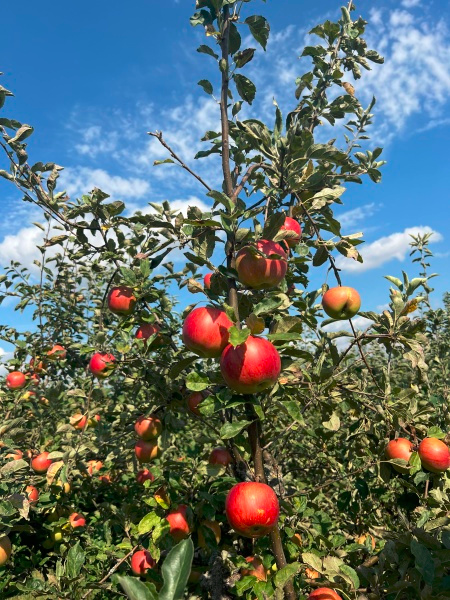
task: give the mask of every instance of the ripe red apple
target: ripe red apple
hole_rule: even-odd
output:
[[[178,542],[188,537],[190,533],[190,526],[188,521],[187,514],[188,506],[183,504],[179,504],[177,508],[170,511],[166,517],[166,518],[169,523],[170,529],[169,533],[177,544]]]
[[[26,384],[26,375],[19,371],[14,371],[9,373],[6,377],[6,385],[10,390],[22,389]]]
[[[111,372],[111,368],[116,359],[112,354],[104,353],[99,352],[94,354],[91,358],[89,364],[89,369],[92,374],[98,378],[104,378],[108,376]]]
[[[153,482],[155,478],[153,474],[147,469],[141,469],[136,475],[136,481],[140,484],[144,484],[144,482],[148,480],[152,482]]]
[[[186,401],[187,403],[188,408],[191,412],[197,416],[201,416],[201,413],[198,407],[204,399],[203,395],[199,392],[193,392],[193,393],[189,395]]]
[[[35,373],[27,373],[27,376],[29,379],[30,384],[34,386],[38,386],[40,381],[40,377]]]
[[[108,296],[108,307],[111,312],[120,315],[128,316],[133,313],[136,303],[136,297],[134,296],[132,288],[125,286],[118,286],[111,289]]]
[[[88,421],[88,425],[89,427],[93,427],[97,426],[101,419],[101,416],[97,414],[92,417],[90,417]]]
[[[162,430],[162,423],[159,418],[154,415],[148,415],[150,416],[141,415],[137,420],[134,427],[137,434],[140,438],[146,441],[152,440],[156,438],[161,434]]]
[[[147,345],[147,341],[152,335],[160,333],[161,327],[156,323],[142,323],[136,332],[135,339],[141,339],[144,341],[144,345]],[[159,347],[163,345],[164,341],[161,335],[157,335],[153,341],[150,347]]]
[[[228,330],[233,324],[224,311],[213,307],[198,307],[191,311],[186,318],[183,325],[182,334],[182,338],[184,343],[188,349],[202,357],[207,358],[216,358],[220,356],[223,350],[228,343],[229,335]]]
[[[4,565],[9,559],[11,555],[12,550],[12,546],[10,538],[6,535],[0,537],[0,567]]]
[[[333,589],[329,588],[318,588],[309,595],[308,600],[342,600],[341,596],[336,593]]]
[[[5,458],[15,460],[19,460],[23,458],[23,452],[19,449],[15,449],[15,450],[5,456]]]
[[[290,217],[286,217],[285,221],[283,225],[280,230],[293,232],[296,234],[295,237],[290,237],[283,240],[290,247],[294,247],[300,242],[302,231],[301,227],[299,222],[294,219]]]
[[[209,457],[209,464],[214,465],[219,465],[228,466],[233,460],[232,456],[226,447],[219,447],[212,450]]]
[[[434,473],[441,473],[447,470],[450,466],[450,450],[444,442],[436,438],[430,438],[432,437],[423,439],[419,446],[418,453],[422,463],[422,466]]]
[[[206,520],[201,522],[201,526],[209,529],[213,532],[217,545],[220,543],[221,537],[221,531],[220,524],[216,521]],[[203,548],[207,548],[207,544],[204,536],[202,532],[201,527],[198,531],[198,543],[199,547]]]
[[[109,473],[105,473],[107,474],[99,475],[99,479],[101,483],[106,484],[107,484],[111,483],[112,479],[111,475]]]
[[[29,364],[30,369],[36,373],[41,373],[45,368],[44,362],[37,357],[35,358],[31,358]]]
[[[49,452],[46,451],[38,455],[32,459],[31,463],[31,467],[35,472],[40,473],[46,473],[51,464],[52,464],[53,460],[48,458]]]
[[[287,267],[287,254],[280,244],[269,240],[259,240],[256,244],[256,249],[269,257],[277,254],[280,258],[266,258],[259,254],[255,254],[252,247],[248,246],[243,247],[236,255],[236,268],[239,280],[245,286],[255,289],[266,289],[274,287],[278,285],[286,275]]]
[[[361,306],[361,299],[359,294],[354,288],[342,286],[338,286],[330,289],[323,295],[322,304],[324,310],[329,317],[340,320],[350,319],[357,314]]]
[[[160,456],[161,452],[160,448],[158,447],[157,443],[150,442],[142,440],[138,440],[135,446],[135,453],[138,460],[142,463],[147,463]]]
[[[251,556],[246,558],[246,562],[253,568],[246,569],[248,568],[242,568],[240,572],[242,576],[252,576],[256,577],[259,581],[267,581],[267,571],[264,566],[260,558],[255,556]]]
[[[86,424],[88,419],[87,415],[79,414],[81,413],[75,413],[70,419],[70,424],[76,429],[80,429],[80,430],[84,428]]]
[[[47,356],[49,360],[57,360],[61,359],[61,360],[66,358],[67,352],[65,348],[62,346],[57,344],[52,347],[52,349],[47,352]]]
[[[210,289],[211,285],[211,280],[213,273],[207,273],[204,277],[204,288],[208,290]]]
[[[390,441],[387,445],[385,450],[385,454],[386,458],[390,460],[395,459],[403,459],[409,462],[412,452],[413,445],[410,441],[405,438],[398,438]],[[409,469],[398,465],[392,464],[391,466],[398,472],[403,473],[407,473]]]
[[[103,467],[103,463],[100,461],[93,459],[94,460],[89,460],[87,464],[87,468],[88,474],[92,476],[94,472],[98,472]]]
[[[30,485],[28,485],[25,491],[27,495],[30,504],[34,504],[38,501],[39,497],[39,493],[38,489],[34,486]]]
[[[272,488],[263,483],[255,482],[241,482],[232,487],[227,496],[225,504],[225,512],[230,525],[237,533],[246,537],[255,538],[261,537],[269,533],[276,524],[279,516],[279,503],[276,495]]]
[[[135,552],[132,556],[131,561],[131,568],[133,573],[138,576],[142,576],[146,574],[147,571],[155,566],[156,562],[151,555],[147,550],[140,550]]]
[[[220,362],[221,373],[227,385],[234,391],[240,394],[255,394],[271,387],[276,383],[281,370],[281,360],[278,352],[274,345],[266,339],[253,336],[249,336],[245,343],[235,347],[230,344],[223,351]]]
[[[81,527],[84,527],[86,524],[86,520],[84,516],[79,513],[75,512],[69,516],[69,522],[71,526],[73,529]]]

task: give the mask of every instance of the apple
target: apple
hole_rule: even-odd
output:
[[[90,427],[94,427],[98,425],[98,424],[101,420],[101,416],[97,414],[88,419],[88,426]]]
[[[79,513],[75,512],[69,516],[69,522],[71,526],[73,529],[81,527],[84,527],[86,524],[86,520],[84,516]]]
[[[385,450],[385,454],[386,458],[390,460],[395,459],[405,459],[408,463],[411,457],[413,445],[408,439],[404,438],[398,438],[390,441],[387,445]],[[391,465],[398,473],[406,473],[410,470],[406,467],[404,467],[397,465],[393,464]]]
[[[160,448],[158,447],[157,443],[150,442],[143,440],[138,440],[135,446],[135,453],[138,460],[142,463],[147,463],[160,456],[161,452]]]
[[[111,289],[108,295],[108,307],[110,311],[116,314],[126,316],[130,315],[134,310],[136,303],[136,297],[134,296],[132,288],[125,286],[118,286]]]
[[[53,460],[48,458],[49,452],[46,451],[38,455],[32,459],[31,464],[31,468],[37,473],[46,473],[51,464],[52,464]]]
[[[308,600],[342,600],[341,596],[336,593],[332,588],[319,588],[315,590],[308,596]]]
[[[189,395],[186,402],[187,402],[188,409],[194,414],[197,416],[202,416],[200,411],[198,407],[204,399],[202,393],[198,392],[193,392],[193,393]]]
[[[220,362],[220,367],[223,378],[228,386],[234,391],[240,394],[254,394],[272,387],[276,382],[281,370],[281,361],[279,353],[273,344],[264,338],[249,336],[244,343],[234,347],[230,344],[223,351]]]
[[[186,318],[183,324],[182,333],[182,339],[187,348],[193,352],[204,358],[218,358],[227,344],[228,344],[229,336],[228,330],[233,324],[224,311],[213,307],[198,307],[191,311]]]
[[[51,539],[53,543],[58,543],[62,542],[64,536],[63,534],[63,530],[60,528],[55,528],[51,533]]]
[[[36,394],[34,391],[30,390],[26,390],[23,394],[22,393],[21,400],[27,401],[28,400],[34,396],[36,396]]]
[[[140,550],[133,553],[131,560],[131,569],[134,574],[138,576],[144,576],[148,570],[153,568],[156,564],[156,562],[151,555],[147,550]]]
[[[110,484],[112,480],[111,476],[109,473],[105,473],[107,474],[99,475],[99,479],[102,484]]]
[[[301,534],[297,532],[290,538],[290,541],[299,548],[301,548],[303,544],[303,542]]]
[[[210,289],[211,285],[211,279],[213,275],[213,273],[207,273],[204,277],[204,288],[208,290]]]
[[[38,489],[34,486],[32,485],[28,485],[25,491],[27,495],[30,504],[36,504],[39,498],[39,493]]]
[[[365,545],[366,540],[370,537],[370,543],[372,550],[375,550],[376,544],[375,538],[370,534],[362,534],[356,540],[358,544]]]
[[[87,415],[79,414],[81,413],[75,413],[70,419],[70,424],[76,429],[83,429],[87,423],[88,419]]]
[[[233,458],[227,448],[223,447],[218,447],[213,449],[209,457],[209,464],[214,465],[220,465],[227,466],[233,462]]]
[[[14,371],[9,373],[6,377],[6,385],[10,390],[22,389],[26,384],[26,375],[19,371]]]
[[[141,339],[144,341],[144,345],[147,345],[147,340],[155,334],[159,334],[161,329],[157,323],[145,323],[140,325],[136,332],[135,337],[137,339]],[[155,347],[160,347],[164,343],[163,339],[161,335],[157,335],[151,345]]]
[[[201,526],[209,529],[213,532],[217,545],[220,543],[221,537],[221,531],[220,524],[216,521],[206,520],[201,522]],[[198,543],[199,547],[204,548],[208,547],[203,533],[200,527],[198,531]]]
[[[148,415],[150,416],[141,415],[137,420],[134,426],[136,434],[143,440],[147,441],[152,440],[156,438],[161,434],[162,430],[162,423],[159,418],[154,415]]]
[[[62,359],[60,360],[62,360],[66,358],[67,353],[66,349],[62,346],[58,344],[57,344],[52,347],[52,349],[47,352],[47,357],[51,360],[55,359],[56,360]]]
[[[330,289],[323,295],[322,304],[324,310],[328,316],[334,319],[341,320],[350,319],[357,314],[361,306],[361,299],[359,294],[354,288],[342,286],[338,286]]]
[[[30,381],[29,381],[31,385],[35,386],[39,385],[40,379],[40,378],[36,373],[30,374],[32,373],[27,373],[27,375]]]
[[[111,368],[116,359],[113,355],[108,353],[98,352],[93,355],[90,360],[89,365],[89,369],[92,374],[98,378],[103,378],[107,377],[110,373],[112,369]]]
[[[300,223],[294,219],[290,217],[286,217],[284,224],[281,226],[280,230],[285,231],[293,232],[296,234],[295,237],[290,237],[283,240],[290,248],[296,246],[300,242],[302,231]]]
[[[148,480],[152,482],[153,482],[155,478],[153,474],[147,469],[141,469],[136,475],[136,481],[140,484],[144,484],[144,482]]]
[[[9,453],[5,456],[5,458],[15,460],[19,460],[23,458],[23,453],[21,450],[17,449],[16,448],[13,452]]]
[[[170,500],[168,496],[167,492],[164,486],[160,486],[156,491],[154,495],[154,497],[158,504],[163,505],[166,509],[170,504]]]
[[[53,492],[56,493],[62,493],[69,494],[71,490],[71,486],[69,482],[64,482],[60,479],[52,483],[51,488],[53,488]]]
[[[256,577],[259,581],[267,581],[267,571],[264,566],[260,558],[253,556],[245,558],[246,562],[253,568],[246,569],[248,568],[242,568],[240,572],[242,576],[252,576]]]
[[[429,437],[422,440],[423,441],[419,444],[418,453],[423,467],[434,473],[441,473],[450,468],[450,450],[444,442],[436,438]]]
[[[87,468],[88,474],[92,476],[94,472],[95,471],[99,472],[102,467],[103,467],[103,463],[100,461],[93,459],[94,460],[89,460],[87,464]]]
[[[0,537],[0,566],[3,566],[9,559],[11,555],[12,550],[12,546],[10,538],[6,535]]]
[[[320,573],[317,571],[311,568],[308,568],[308,566],[305,570],[306,577],[309,579],[316,579],[320,578]]]
[[[233,486],[226,497],[225,508],[226,515],[230,525],[237,533],[245,537],[256,538],[261,537],[271,532],[278,520],[279,514],[279,504],[278,499],[273,489],[265,483],[255,482],[242,482]]]
[[[184,539],[188,537],[190,533],[190,526],[188,521],[187,514],[188,506],[183,504],[179,504],[177,508],[170,511],[166,517],[167,521],[169,522],[170,530],[169,532],[173,539],[177,543]]]
[[[29,362],[29,365],[30,369],[36,373],[41,373],[45,368],[44,362],[37,357],[36,358],[31,358]]]
[[[239,281],[244,285],[250,288],[257,289],[266,289],[274,287],[278,285],[286,275],[287,267],[287,254],[281,245],[275,242],[268,240],[259,240],[255,246],[257,250],[269,257],[277,254],[279,258],[266,258],[254,252],[254,247],[249,246],[245,246],[236,254],[236,267]]]

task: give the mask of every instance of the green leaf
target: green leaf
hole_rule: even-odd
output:
[[[331,431],[337,431],[340,429],[341,423],[339,418],[337,414],[333,413],[329,421],[327,421],[322,423],[324,428]]]
[[[234,57],[234,60],[237,68],[241,68],[246,64],[252,60],[255,52],[255,48],[249,48],[237,53]]]
[[[220,432],[220,437],[223,439],[230,439],[235,437],[252,422],[244,420],[244,421],[235,422],[231,423],[227,423],[222,426]]]
[[[197,47],[197,52],[206,54],[211,56],[215,58],[216,59],[220,58],[219,57],[209,46],[205,45],[200,45],[198,49]]]
[[[136,276],[133,270],[129,269],[125,267],[121,267],[120,270],[124,283],[134,286],[136,283]]]
[[[138,525],[138,531],[139,535],[143,535],[151,531],[154,527],[160,523],[161,519],[155,512],[151,512],[144,516],[141,520]]]
[[[269,36],[270,30],[270,26],[267,20],[263,17],[254,15],[247,18],[245,22],[249,27],[251,33],[257,42],[266,50],[267,43]]]
[[[433,558],[429,550],[423,545],[418,542],[414,539],[412,539],[410,545],[411,551],[415,558],[415,568],[422,576],[425,583],[431,587],[434,581],[435,565]]]
[[[145,584],[136,578],[128,576],[117,576],[117,580],[130,600],[158,600],[156,589],[153,584]]]
[[[198,85],[202,87],[205,92],[210,95],[213,93],[213,87],[211,83],[207,80],[200,80],[198,83]]]
[[[256,93],[256,88],[252,81],[251,81],[246,77],[244,75],[235,73],[233,77],[235,82],[237,91],[240,97],[251,105],[255,97]]]
[[[299,572],[301,568],[301,564],[297,562],[289,564],[284,567],[278,571],[275,576],[275,586],[277,589],[284,588],[287,582]]]
[[[66,566],[66,572],[67,576],[71,579],[75,579],[79,574],[84,563],[86,555],[78,541],[73,547],[71,547],[67,555]]]
[[[194,546],[192,540],[189,538],[182,541],[173,548],[166,557],[161,569],[164,581],[164,583],[159,594],[159,600],[180,600],[183,596],[184,591],[190,574],[192,562],[194,554]]]
[[[248,338],[251,333],[250,329],[247,328],[239,329],[235,326],[234,326],[229,329],[229,342],[235,347],[240,345],[244,343]]]
[[[209,379],[205,376],[203,376],[198,373],[194,371],[189,374],[186,379],[186,386],[189,390],[194,391],[201,391],[207,388],[210,384]]]
[[[384,278],[385,278],[395,285],[395,286],[401,290],[403,289],[403,284],[400,279],[397,278],[392,276],[384,276]]]
[[[323,572],[322,561],[316,554],[310,553],[302,553],[302,561],[320,573],[322,573]]]
[[[360,584],[359,578],[355,570],[351,567],[347,565],[343,564],[344,565],[340,565],[339,569],[344,576],[347,581],[352,585],[355,590],[359,588]]]
[[[439,439],[444,439],[446,436],[445,432],[443,432],[440,428],[436,426],[433,426],[428,429],[427,433],[427,437],[431,437]]]
[[[263,314],[269,314],[277,308],[283,303],[283,299],[278,296],[267,296],[260,302],[254,307],[253,312],[256,316]]]

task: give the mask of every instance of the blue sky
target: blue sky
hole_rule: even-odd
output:
[[[152,168],[153,161],[165,156],[156,142],[146,135],[147,130],[162,130],[166,138],[189,163],[205,130],[217,127],[217,107],[196,84],[200,78],[216,77],[210,58],[196,53],[196,47],[205,41],[203,32],[188,25],[195,3],[190,0],[136,0],[128,6],[118,0],[65,3],[48,0],[45,5],[27,0],[21,3],[7,3],[2,8],[1,64],[2,84],[16,94],[1,113],[36,127],[30,143],[31,160],[53,161],[64,166],[63,185],[76,196],[96,186],[125,201],[130,211],[167,199],[183,210],[190,202],[206,207],[210,204],[202,189],[177,169],[164,166]],[[436,305],[448,287],[449,255],[447,244],[449,238],[448,141],[450,130],[450,3],[444,0],[381,0],[356,2],[357,12],[369,20],[367,42],[385,56],[387,62],[354,84],[359,97],[367,105],[373,93],[378,97],[373,144],[385,146],[383,183],[349,187],[337,212],[344,224],[344,233],[364,232],[364,266],[341,260],[344,282],[361,290],[364,310],[376,310],[387,302],[389,285],[383,274],[399,275],[403,268],[413,275],[415,271],[407,260],[409,232],[435,231],[433,270],[442,275],[434,280]],[[309,28],[327,18],[339,18],[339,1],[321,0],[305,4],[294,0],[254,1],[254,11],[269,18],[272,30],[267,53],[260,52],[246,73],[257,83],[258,94],[250,115],[273,121],[273,96],[284,109],[293,105],[294,79],[308,68],[298,58]],[[29,224],[40,216],[18,198],[11,187],[0,183],[0,264],[7,265],[12,258],[31,265],[40,231]],[[194,165],[214,187],[220,185],[215,161]],[[0,322],[18,325],[19,316],[8,306],[0,308]],[[317,269],[312,284],[319,286],[324,281],[326,269]],[[326,140],[328,131],[318,132]]]

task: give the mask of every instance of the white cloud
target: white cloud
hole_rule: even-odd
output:
[[[184,199],[179,199],[171,200],[170,203],[171,210],[175,210],[180,212],[186,216],[188,207],[198,207],[203,212],[211,211],[211,206],[206,203],[195,195],[191,195]],[[127,210],[129,214],[132,214],[138,210],[144,214],[154,213],[155,211],[152,206],[146,205],[142,206],[136,203],[127,204]]]
[[[32,264],[33,260],[39,260],[42,256],[40,252],[36,247],[39,243],[42,246],[44,234],[39,228],[32,226],[20,229],[16,234],[6,235],[0,245],[0,266],[4,267],[9,265],[11,261],[16,261],[29,268]]]
[[[407,254],[410,250],[411,235],[423,234],[432,232],[435,234],[430,238],[430,243],[435,243],[441,241],[444,237],[439,233],[427,226],[419,226],[407,228],[402,232],[398,232],[378,239],[371,243],[365,245],[358,248],[365,262],[359,263],[355,261],[341,256],[337,257],[336,262],[337,266],[344,271],[358,273],[379,267],[393,259],[404,261]]]
[[[401,5],[406,8],[412,8],[420,5],[420,4],[422,0],[402,0]]]
[[[344,320],[342,321],[338,321],[326,325],[321,328],[324,331],[332,333],[333,332],[344,331],[352,333],[352,329],[348,320]],[[354,327],[357,332],[366,330],[373,322],[371,320],[361,316],[357,316],[351,319]],[[352,341],[353,337],[344,336],[333,339],[333,341],[340,352],[344,351]]]
[[[100,125],[91,125],[80,132],[81,141],[75,145],[75,149],[81,154],[93,158],[102,153],[111,153],[116,150],[118,143],[118,131],[105,131]]]
[[[339,221],[344,229],[347,229],[354,226],[368,218],[373,216],[379,209],[379,206],[374,203],[370,203],[342,213],[335,216]]]
[[[69,167],[62,172],[60,188],[65,188],[69,194],[74,196],[84,194],[89,192],[95,187],[99,188],[117,199],[143,198],[150,190],[150,185],[146,180],[135,177],[124,177],[117,175],[113,175],[102,169],[85,167]]]

